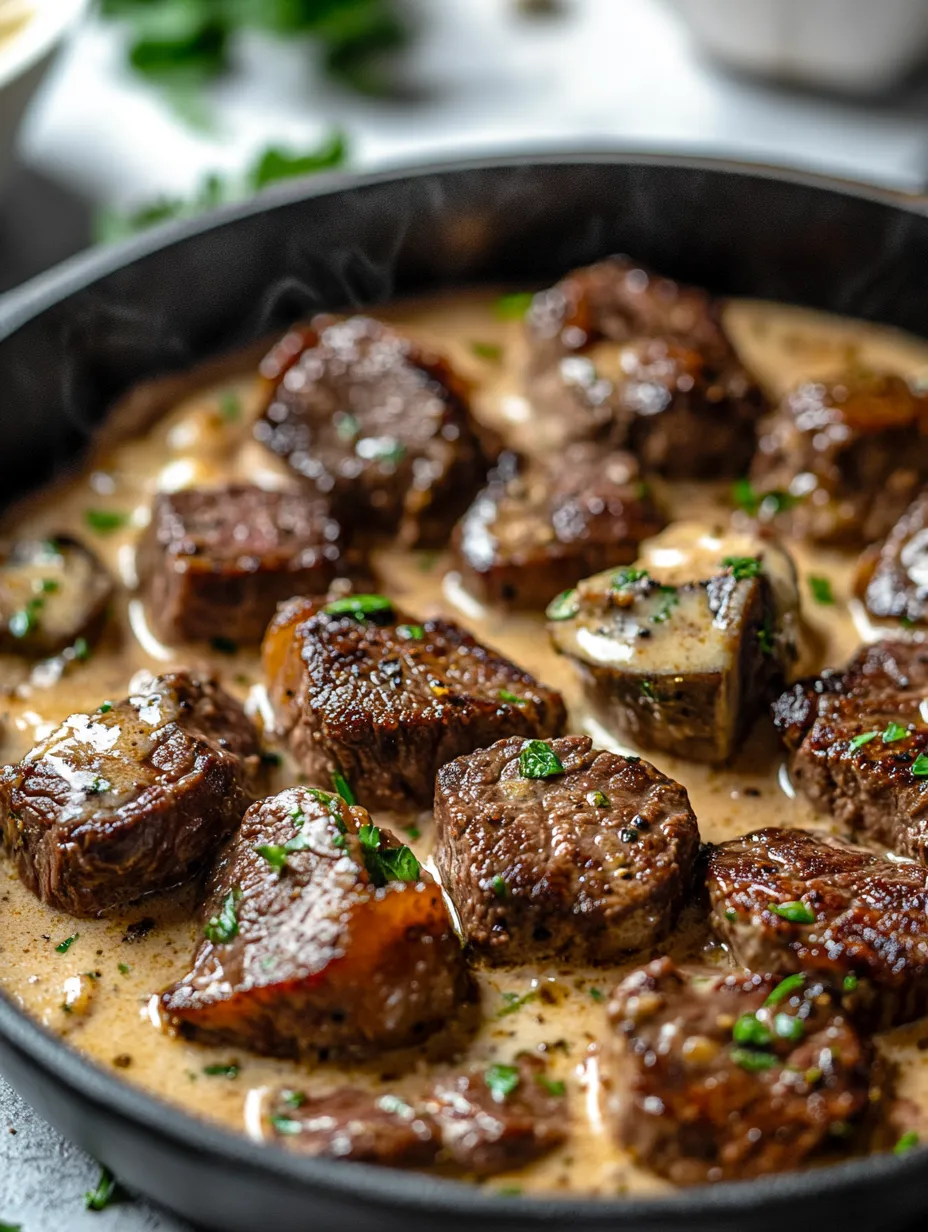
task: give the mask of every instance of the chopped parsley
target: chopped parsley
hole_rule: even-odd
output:
[[[661,601],[657,611],[651,617],[651,623],[659,624],[667,622],[670,618],[673,610],[679,603],[677,588],[672,586],[660,586]]]
[[[884,730],[882,734],[882,741],[884,745],[898,741],[907,737],[909,733],[907,728],[892,720]]]
[[[821,576],[810,576],[808,578],[808,583],[813,599],[817,604],[824,605],[834,605],[835,601],[830,581],[828,578]]]
[[[406,640],[424,640],[425,632],[423,625],[399,624],[395,630],[398,636]]]
[[[596,987],[591,987],[588,991],[591,998],[592,999],[597,1002],[601,1002],[605,999],[605,995],[602,990]]]
[[[730,1054],[732,1061],[741,1068],[748,1072],[761,1072],[774,1067],[777,1063],[777,1057],[769,1052],[759,1051],[741,1047],[731,1047]]]
[[[579,598],[575,589],[570,589],[562,592],[553,599],[546,608],[546,615],[549,620],[556,621],[566,620],[576,616],[579,610]]]
[[[538,1074],[537,1079],[538,1085],[542,1087],[547,1093],[553,1097],[562,1097],[566,1092],[566,1086],[564,1082],[560,1080],[553,1080],[542,1074]]]
[[[646,679],[642,679],[640,686],[640,691],[642,695],[651,700],[655,699],[654,689],[652,683]]]
[[[763,625],[757,630],[757,642],[762,654],[769,657],[774,653],[774,634],[771,620],[769,614],[765,619]]]
[[[730,556],[723,558],[722,563],[724,568],[729,568],[735,580],[745,580],[755,578],[761,573],[762,567],[760,558],[756,556]]]
[[[90,649],[89,644],[85,638],[80,637],[76,639],[71,648],[73,656],[77,661],[87,661],[90,657]]]
[[[270,1116],[270,1123],[273,1128],[278,1134],[286,1136],[293,1136],[302,1133],[302,1126],[300,1122],[289,1117],[278,1115]]]
[[[557,755],[543,740],[531,740],[524,745],[519,758],[520,775],[525,778],[537,779],[550,777],[564,773],[564,767]]]
[[[766,492],[757,492],[748,478],[741,478],[733,484],[731,495],[734,504],[750,516],[755,517],[760,514],[770,517],[790,509],[796,504],[796,498],[784,490],[773,490]]]
[[[527,699],[519,696],[506,689],[500,689],[498,693],[499,700],[506,703],[520,706],[526,704]]]
[[[520,1082],[520,1070],[515,1066],[499,1064],[493,1064],[484,1072],[484,1080],[495,1102],[502,1103],[516,1090]]]
[[[130,967],[127,963],[120,962],[118,965],[118,970],[123,976],[127,976],[130,972]]]
[[[923,751],[916,758],[911,767],[912,774],[917,777],[928,777],[928,756]]]
[[[849,993],[856,990],[859,982],[856,974],[850,973],[844,977],[842,986],[844,992]]]
[[[273,870],[279,873],[286,867],[288,852],[287,847],[283,845],[260,845],[255,848],[257,853],[268,863]]]
[[[116,1181],[112,1174],[106,1167],[102,1167],[100,1176],[95,1189],[85,1193],[85,1201],[86,1209],[97,1212],[104,1210],[111,1203],[116,1193]]]
[[[39,624],[39,614],[44,605],[44,599],[40,597],[33,597],[27,601],[24,607],[12,613],[8,622],[9,631],[13,637],[20,639],[24,638],[37,629]]]
[[[805,1028],[802,1018],[783,1012],[779,1012],[774,1017],[773,1023],[775,1035],[779,1038],[791,1042],[798,1042],[804,1038]]]
[[[502,346],[498,344],[475,340],[470,343],[470,349],[474,355],[489,362],[498,363],[502,360],[503,354],[503,350]]]
[[[99,534],[110,534],[126,526],[129,520],[129,514],[121,511],[89,508],[85,510],[84,519],[89,528]]]
[[[237,394],[233,391],[226,391],[221,396],[219,400],[219,413],[224,422],[229,423],[234,423],[239,421],[242,414],[242,407],[241,400]]]
[[[98,709],[99,714],[104,714],[108,713],[112,710],[113,706],[110,701],[103,702]]]
[[[289,1106],[295,1108],[299,1108],[305,1104],[307,1098],[304,1092],[295,1090],[288,1090],[282,1093],[283,1102]]]
[[[769,909],[782,919],[795,924],[814,924],[816,919],[815,912],[806,904],[800,901],[792,901],[781,904],[769,903]]]
[[[592,806],[600,808],[609,807],[609,798],[600,790],[591,790],[586,793],[585,798],[586,802]]]
[[[503,320],[522,320],[530,308],[534,296],[533,292],[515,292],[501,296],[495,301],[494,312],[497,318]]]
[[[623,568],[613,575],[612,582],[612,588],[620,590],[629,588],[638,582],[647,579],[649,575],[647,570],[631,568]]]
[[[240,887],[235,887],[228,892],[223,900],[218,914],[210,918],[204,929],[205,937],[215,944],[223,944],[231,942],[239,933],[239,925],[237,915],[237,905],[243,895]]]
[[[349,806],[353,806],[357,804],[356,796],[345,778],[339,770],[333,770],[331,775],[333,786],[337,795]]]
[[[802,987],[806,978],[804,973],[795,973],[781,980],[773,989],[764,1002],[765,1007],[777,1005]]]
[[[55,947],[56,952],[60,954],[65,954],[79,937],[80,933],[75,933],[64,940]]]
[[[322,609],[325,614],[333,616],[349,616],[359,620],[363,620],[375,617],[387,618],[393,611],[393,602],[385,596],[377,594],[360,594],[346,596],[330,603]]]
[[[894,1145],[893,1150],[894,1154],[903,1154],[917,1146],[920,1140],[918,1133],[914,1130],[910,1130],[903,1134]]]
[[[204,1067],[202,1072],[207,1076],[214,1077],[224,1077],[228,1079],[234,1079],[238,1078],[240,1072],[240,1068],[238,1064],[233,1062],[228,1064],[213,1064]]]
[[[226,655],[235,655],[238,651],[238,644],[233,640],[224,636],[215,636],[209,641],[212,649],[219,653]]]
[[[850,740],[850,749],[856,750],[862,747],[877,737],[880,733],[876,730],[872,730],[858,735]]]
[[[416,825],[409,825],[404,827],[405,830],[410,839],[417,840],[421,837],[421,829]]]
[[[522,995],[512,992],[507,992],[503,993],[504,1004],[496,1016],[502,1018],[510,1015],[518,1011],[526,1004],[538,998],[538,991],[534,989]]]
[[[754,1013],[747,1013],[739,1016],[732,1029],[732,1037],[735,1043],[757,1048],[767,1047],[773,1040],[773,1034],[765,1023],[761,1022]]]
[[[420,866],[416,857],[409,847],[403,846],[391,848],[382,846],[381,831],[370,822],[360,827],[358,835],[365,866],[372,883],[379,888],[392,881],[409,882],[417,881],[420,876]]]
[[[490,884],[494,894],[499,900],[507,900],[510,896],[510,892],[508,884],[501,875],[497,874],[492,879]]]

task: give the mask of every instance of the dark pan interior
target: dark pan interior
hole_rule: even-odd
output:
[[[377,302],[412,291],[486,281],[537,283],[614,251],[627,251],[667,273],[726,293],[775,298],[875,320],[928,336],[928,218],[922,208],[880,191],[855,190],[809,177],[693,160],[595,154],[520,158],[360,178],[336,177],[286,186],[251,204],[223,211],[210,223],[187,223],[72,262],[19,290],[0,309],[0,493],[6,502],[72,459],[115,397],[134,383],[239,346],[316,309]],[[199,1124],[140,1094],[79,1058],[0,998],[0,1069],[42,1113],[131,1184],[204,1225],[230,1232],[301,1232],[305,1229],[465,1229],[601,1228],[770,1232],[787,1218],[890,1232],[911,1225],[927,1207],[928,1156],[882,1157],[748,1185],[696,1190],[653,1201],[506,1198],[435,1178],[296,1159]]]

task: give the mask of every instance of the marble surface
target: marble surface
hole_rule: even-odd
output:
[[[130,205],[163,193],[188,193],[208,170],[240,171],[266,142],[311,146],[335,124],[349,133],[354,165],[366,168],[530,145],[633,147],[718,153],[804,166],[910,189],[923,187],[928,176],[928,78],[923,76],[880,102],[843,101],[810,93],[788,92],[726,74],[704,60],[661,0],[575,0],[557,21],[518,19],[509,0],[408,0],[418,10],[423,32],[408,65],[420,101],[386,106],[347,96],[314,76],[303,48],[248,41],[237,76],[212,91],[215,130],[203,133],[184,127],[147,88],[126,74],[119,32],[91,22],[64,54],[32,112],[23,135],[20,170],[0,204],[0,290],[5,290],[90,242],[92,210],[101,205]],[[47,1127],[0,1079],[0,1223],[21,1224],[25,1232],[182,1232],[187,1225],[130,1197],[102,1213],[86,1212],[83,1195],[96,1181],[98,1165]]]

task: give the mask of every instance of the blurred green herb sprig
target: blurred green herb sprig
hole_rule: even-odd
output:
[[[399,87],[387,55],[407,44],[411,32],[396,10],[395,0],[100,0],[101,13],[128,26],[128,61],[136,71],[182,99],[226,73],[234,64],[236,38],[247,29],[261,29],[288,39],[302,35],[315,45],[327,75],[351,89],[379,97],[396,93]]]

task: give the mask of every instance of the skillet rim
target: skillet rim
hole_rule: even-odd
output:
[[[302,1157],[270,1143],[261,1143],[211,1124],[115,1076],[30,1017],[0,987],[0,1038],[25,1064],[104,1117],[130,1123],[135,1131],[157,1136],[169,1147],[212,1159],[219,1166],[287,1181],[311,1198],[314,1190],[336,1200],[349,1197],[394,1212],[492,1218],[542,1226],[613,1227],[618,1222],[655,1228],[717,1216],[745,1216],[760,1208],[768,1216],[814,1196],[819,1201],[885,1186],[928,1171],[928,1155],[919,1147],[900,1156],[885,1152],[756,1179],[690,1187],[646,1198],[548,1194],[505,1196],[486,1186],[370,1164],[342,1165],[325,1160]],[[113,246],[86,250],[0,297],[0,344],[36,318],[103,278],[161,250],[261,214],[306,200],[379,185],[487,170],[590,165],[662,167],[779,182],[875,204],[922,217],[928,216],[928,198],[904,191],[777,165],[722,158],[598,147],[552,150],[550,144],[536,149],[390,167],[369,173],[334,172],[280,184],[249,200],[226,205],[197,218],[168,222]]]

